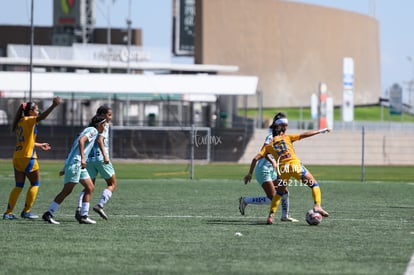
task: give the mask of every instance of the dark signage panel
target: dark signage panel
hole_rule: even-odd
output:
[[[195,0],[175,0],[174,5],[175,5],[174,9],[173,30],[173,53],[178,56],[194,56],[194,30],[195,8]]]

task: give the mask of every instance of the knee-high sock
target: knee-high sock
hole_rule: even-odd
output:
[[[84,195],[84,191],[81,191],[78,199],[78,208],[82,208],[83,197]]]
[[[284,194],[281,194],[277,192],[275,196],[273,197],[270,207],[269,215],[274,216],[280,203],[281,199],[283,195]]]
[[[30,186],[27,192],[25,206],[23,210],[25,212],[30,212],[31,209],[37,196],[38,191],[39,187],[38,183],[36,186],[36,184]]]
[[[264,204],[269,204],[270,206],[271,201],[270,199],[264,196],[260,197],[244,197],[243,199],[246,204],[255,204],[259,205]]]
[[[82,202],[81,212],[81,216],[88,216],[89,209],[90,207],[90,203],[88,202]]]
[[[315,204],[319,206],[321,205],[321,193],[320,188],[318,183],[316,183],[311,186],[312,194],[313,199]]]
[[[286,219],[289,214],[289,193],[287,192],[288,193],[283,194],[281,201],[282,209],[282,215],[281,217]]]
[[[98,203],[101,207],[105,207],[104,206],[110,199],[112,195],[112,192],[108,189],[104,189]]]
[[[61,204],[59,204],[54,201],[53,200],[48,209],[48,211],[52,214],[54,214],[58,209],[60,205]]]
[[[18,198],[23,188],[23,186],[15,186],[12,190],[9,196],[8,206],[7,207],[6,214],[12,214],[14,208]]]

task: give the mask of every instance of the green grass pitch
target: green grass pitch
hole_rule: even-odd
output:
[[[77,187],[62,205],[55,216],[61,225],[51,225],[40,220],[30,221],[21,219],[0,222],[0,243],[2,254],[0,261],[0,274],[404,274],[414,250],[414,181],[412,177],[413,167],[366,167],[366,182],[360,182],[360,167],[308,167],[321,184],[323,206],[332,216],[323,220],[319,226],[308,226],[304,219],[306,211],[312,207],[311,191],[306,187],[297,185],[289,187],[291,215],[299,219],[299,223],[279,223],[280,208],[274,225],[265,225],[268,206],[248,205],[245,216],[241,216],[238,209],[238,197],[243,196],[257,196],[264,194],[255,180],[247,185],[243,184],[242,179],[248,169],[248,165],[226,164],[195,165],[193,181],[189,179],[188,164],[152,164],[114,162],[118,180],[118,188],[106,208],[110,220],[104,221],[93,211],[89,215],[97,221],[97,225],[79,225],[74,218],[76,200],[81,188]],[[42,180],[37,200],[32,211],[41,215],[62,187],[62,178],[56,176],[63,162],[40,161]],[[0,203],[5,211],[9,193],[14,185],[12,165],[9,161],[0,161]],[[104,186],[104,181],[99,178],[91,204],[95,204]],[[27,182],[15,209],[17,215],[22,209],[28,184]],[[243,236],[234,236],[239,231]]]

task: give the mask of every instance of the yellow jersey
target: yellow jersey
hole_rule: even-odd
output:
[[[37,154],[36,152],[35,145],[37,134],[37,124],[38,124],[36,116],[26,116],[21,118],[17,125],[15,132],[16,136],[16,145],[14,153],[12,158],[37,158]]]
[[[275,136],[270,144],[266,145],[260,152],[259,154],[263,157],[269,154],[273,156],[278,163],[286,163],[292,161],[299,161],[299,160],[296,154],[292,143],[300,139],[300,134],[294,134],[296,135],[291,135]]]
[[[273,156],[278,166],[276,171],[280,180],[282,180],[284,184],[289,184],[288,181],[291,177],[293,177],[298,180],[303,180],[303,178],[307,172],[306,168],[302,165],[299,159],[296,154],[293,146],[293,142],[300,140],[300,133],[295,135],[289,135],[277,136],[273,138],[272,142],[261,150],[260,155],[264,157],[269,154]]]

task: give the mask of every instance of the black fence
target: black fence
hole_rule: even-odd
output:
[[[253,127],[244,127],[246,128],[228,129],[230,128],[219,129],[211,128],[209,132],[202,130],[197,130],[193,132],[186,130],[170,130],[167,128],[160,130],[140,130],[139,128],[131,129],[117,129],[111,132],[112,156],[113,159],[138,159],[143,160],[147,159],[164,160],[180,159],[187,160],[193,155],[195,160],[205,160],[221,162],[232,162],[237,161],[242,155],[253,133]],[[37,140],[39,142],[47,142],[51,144],[52,150],[46,152],[38,150],[39,159],[65,159],[76,136],[84,127],[58,126],[40,125]],[[5,159],[11,159],[15,145],[15,136],[10,130],[10,126],[6,125],[0,125],[0,158]]]

